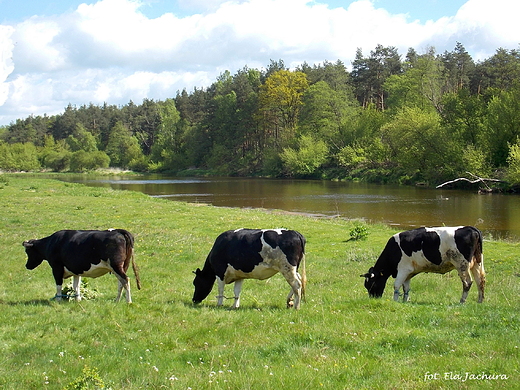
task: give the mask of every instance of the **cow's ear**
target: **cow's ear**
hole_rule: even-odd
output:
[[[195,275],[199,275],[201,272],[200,268],[197,268],[195,272],[194,270],[193,272]]]
[[[30,241],[24,241],[23,244],[24,247],[32,247],[34,244],[32,240]]]
[[[366,278],[370,277],[370,273],[364,273],[366,274],[361,274],[360,277],[362,277]]]

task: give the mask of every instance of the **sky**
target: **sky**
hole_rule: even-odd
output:
[[[520,6],[518,0],[205,0],[100,0],[96,1],[56,0],[0,0],[0,126],[34,115],[53,115],[61,113],[67,105],[107,104],[124,105],[131,101],[139,105],[144,99],[163,100],[175,96],[178,91],[209,87],[226,69],[234,74],[243,67],[265,69],[271,61],[283,60],[286,66],[293,68],[305,62],[311,65],[341,60],[349,69],[359,47],[367,57],[378,44],[396,47],[403,58],[411,47],[421,54],[433,46],[437,53],[453,50],[459,41],[477,62],[493,56],[498,48],[520,49],[520,29],[516,20]]]

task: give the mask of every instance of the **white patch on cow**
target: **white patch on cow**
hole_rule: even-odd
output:
[[[262,262],[254,267],[254,269],[250,272],[244,272],[240,270],[236,270],[233,266],[229,265],[229,263],[224,275],[224,283],[229,284],[238,280],[245,279],[257,279],[262,280],[267,279],[271,277],[278,272],[278,271],[266,263]]]
[[[84,277],[96,278],[104,275],[109,272],[113,271],[112,267],[109,265],[108,261],[101,260],[99,264],[91,264],[90,269],[78,275]],[[75,275],[71,271],[64,267],[64,278],[68,278]]]
[[[440,238],[440,245],[439,249],[442,261],[440,265],[434,264],[425,257],[423,251],[414,252],[409,256],[402,252],[403,259],[399,262],[397,269],[399,274],[410,274],[407,280],[417,273],[428,272],[443,274],[452,270],[466,260],[460,252],[452,250],[457,247],[455,241],[455,231],[461,227],[436,227],[434,228],[426,228],[427,232],[436,232]],[[400,247],[399,233],[393,236]],[[410,261],[401,261],[405,259]]]

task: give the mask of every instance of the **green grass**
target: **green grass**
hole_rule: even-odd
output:
[[[0,275],[0,388],[7,389],[286,389],[428,389],[519,388],[520,307],[519,244],[510,242],[485,242],[484,250],[487,275],[486,302],[477,305],[477,290],[473,287],[465,305],[458,304],[462,288],[456,273],[444,275],[422,274],[412,281],[411,303],[393,303],[390,281],[382,299],[369,299],[359,275],[369,269],[394,230],[382,225],[367,225],[369,235],[363,240],[351,240],[350,233],[356,223],[340,219],[322,219],[259,210],[220,208],[155,199],[139,193],[90,187],[20,175],[4,176],[0,193],[0,247],[2,251],[2,271]],[[242,227],[285,227],[299,230],[307,237],[307,298],[299,312],[284,308],[289,287],[279,274],[266,281],[245,281],[239,311],[216,307],[216,290],[198,307],[191,305],[193,270],[202,266],[216,236],[222,231]],[[114,303],[118,284],[112,275],[89,280],[89,286],[97,291],[96,299],[61,303],[48,300],[56,293],[51,271],[46,262],[33,271],[25,270],[26,255],[21,244],[25,239],[41,238],[63,228],[78,229],[126,228],[136,236],[136,256],[144,289],[137,291],[131,270],[133,304]],[[509,379],[465,379],[465,375],[506,375]]]

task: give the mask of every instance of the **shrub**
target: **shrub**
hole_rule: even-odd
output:
[[[365,223],[359,222],[355,222],[353,228],[349,231],[351,241],[352,240],[364,240],[368,237],[369,233],[367,224]]]

